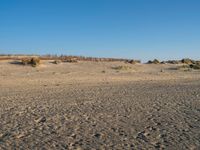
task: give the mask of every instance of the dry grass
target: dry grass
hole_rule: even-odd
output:
[[[59,60],[55,60],[51,63],[55,64],[59,64],[63,61]]]
[[[188,58],[184,59],[182,59],[181,62],[185,64],[195,64],[195,61]]]
[[[153,61],[150,60],[146,63],[151,64],[160,64],[160,61],[158,59],[154,59]]]
[[[31,61],[31,65],[34,67],[38,66],[40,63],[40,59],[38,58],[32,58]]]
[[[182,65],[177,67],[177,70],[190,71],[193,69],[194,70],[200,70],[200,65],[196,64],[192,64],[188,65]]]
[[[112,67],[112,69],[119,70],[129,70],[133,69],[129,66],[114,66],[116,67]]]
[[[30,62],[30,58],[22,58],[21,61],[23,65],[28,65]]]
[[[32,65],[30,66],[35,67],[39,65],[40,63],[40,59],[36,57],[32,57],[34,58],[22,58],[21,61],[23,65]]]
[[[163,61],[160,63],[165,64],[182,64],[181,60],[170,60],[166,61]]]
[[[178,66],[177,69],[177,70],[190,71],[191,71],[191,67],[190,69],[189,65],[180,65],[182,66]]]
[[[139,60],[129,60],[125,62],[127,63],[134,64],[138,64],[142,62]]]
[[[64,58],[66,59],[62,59],[62,62],[77,63],[78,61],[78,59],[76,58]]]
[[[200,64],[193,64],[189,65],[190,67],[191,68],[195,70],[199,70],[200,68]]]

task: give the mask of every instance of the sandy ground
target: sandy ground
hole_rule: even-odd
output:
[[[12,61],[0,61],[0,149],[80,149],[167,149],[171,150],[180,149],[200,149],[200,71],[190,71],[176,70],[177,65],[153,65],[141,64],[133,65],[122,62],[85,62],[56,64],[52,64],[51,61],[44,61],[41,66],[35,68],[12,63]],[[129,66],[129,68],[120,70],[113,69],[118,66]]]

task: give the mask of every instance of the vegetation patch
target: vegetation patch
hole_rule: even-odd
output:
[[[55,60],[51,63],[55,64],[59,64],[63,61],[59,60]]]
[[[78,61],[78,59],[76,58],[64,58],[66,59],[62,59],[62,62],[77,63]]]
[[[169,60],[167,61],[163,61],[160,63],[165,64],[179,64],[183,63],[179,60]]]
[[[153,61],[150,60],[146,63],[151,64],[160,64],[160,61],[158,59],[154,59]]]
[[[141,61],[139,60],[127,60],[126,63],[135,64],[141,63]]]
[[[129,66],[115,66],[117,67],[112,67],[112,69],[119,70],[129,70],[133,69]]]
[[[190,69],[189,65],[180,65],[182,66],[178,66],[177,69],[177,70],[190,71],[191,71],[191,67]]]
[[[35,67],[39,65],[40,63],[40,59],[36,57],[32,57],[34,58],[22,58],[21,62],[22,62],[23,65],[32,65],[30,66]]]
[[[200,64],[190,64],[189,67],[193,69],[198,70],[200,69]]]
[[[191,64],[189,65],[182,65],[177,67],[177,70],[192,71],[190,70],[200,70],[200,65],[196,64]]]
[[[195,61],[188,58],[184,59],[182,59],[181,62],[185,64],[195,64],[196,62]]]

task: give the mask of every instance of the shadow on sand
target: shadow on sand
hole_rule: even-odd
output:
[[[23,65],[23,63],[19,61],[15,60],[15,61],[10,62],[10,64],[19,65]]]

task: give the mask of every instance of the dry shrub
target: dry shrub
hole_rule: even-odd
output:
[[[129,60],[125,62],[132,64],[137,64],[142,62],[139,60]]]
[[[61,60],[55,60],[51,63],[56,64],[60,64],[61,62]]]
[[[40,63],[40,59],[35,57],[33,58],[22,58],[21,62],[22,62],[23,65],[30,65],[34,67],[38,66]]]
[[[188,66],[190,65],[182,65],[180,66],[179,67],[178,65],[177,70],[190,71],[192,69]]]
[[[191,71],[192,69],[195,70],[200,70],[200,65],[196,64],[189,64],[191,65],[186,65],[178,66],[177,69],[178,70]]]
[[[185,64],[194,64],[195,62],[195,61],[188,58],[184,59],[182,59],[181,62]]]
[[[22,58],[21,61],[23,65],[28,65],[30,62],[30,58]]]
[[[186,64],[188,65],[184,65],[191,69],[198,70],[200,69],[200,62],[198,61],[193,60],[186,58],[188,59],[182,59],[181,62],[185,64]]]
[[[39,58],[35,58],[35,57],[31,59],[31,65],[34,67],[38,66],[40,63],[40,59]]]
[[[129,66],[115,66],[117,67],[112,67],[112,69],[119,70],[128,70],[133,69]]]
[[[161,62],[161,63],[174,64],[185,64],[189,65],[194,64],[200,65],[200,61],[196,61],[188,58],[185,58],[181,60],[170,60]]]
[[[67,58],[61,61],[63,61],[63,62],[76,63],[78,62],[77,58]]]
[[[166,64],[179,64],[183,63],[179,60],[167,60],[169,61],[164,61],[161,63]]]
[[[199,70],[200,69],[200,65],[198,64],[190,64],[189,67],[195,70]]]
[[[160,64],[160,61],[158,59],[154,59],[153,61],[150,60],[146,63],[151,64]]]
[[[199,65],[200,65],[200,61],[196,61],[196,64]]]

